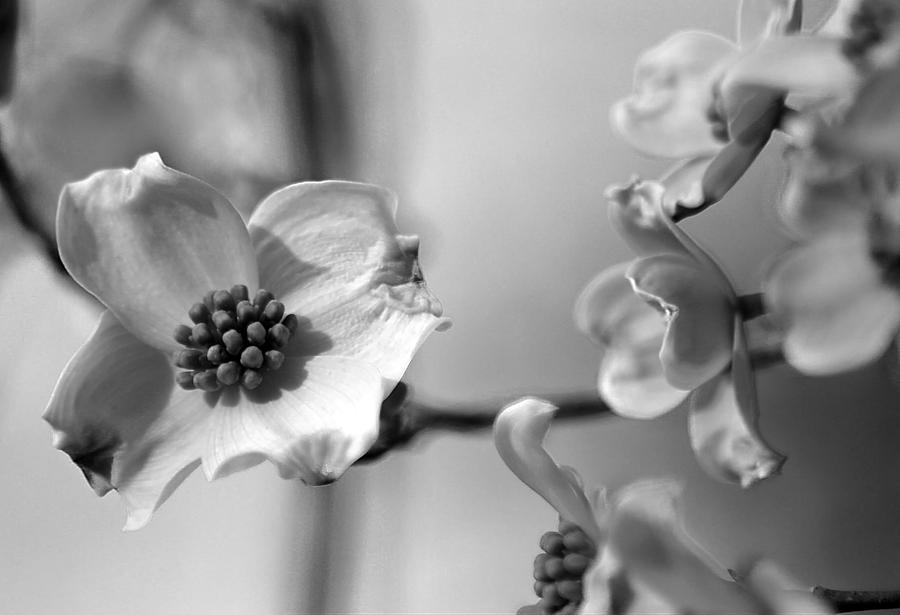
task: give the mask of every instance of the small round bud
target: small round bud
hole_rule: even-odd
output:
[[[547,574],[546,565],[550,558],[545,552],[535,557],[534,564],[533,577],[539,581],[552,581],[551,577]]]
[[[543,589],[541,597],[541,602],[549,606],[558,607],[567,602],[559,595],[556,584],[547,584]]]
[[[590,565],[591,559],[580,553],[568,553],[563,559],[563,564],[566,570],[571,574],[579,576],[585,574],[584,573]]]
[[[243,350],[240,357],[240,361],[243,366],[249,368],[256,369],[262,366],[264,358],[261,350],[255,346],[249,346]]]
[[[203,355],[202,351],[195,349],[183,349],[175,352],[174,357],[174,362],[176,366],[187,369],[198,369],[201,367],[200,360]]]
[[[236,330],[233,329],[225,332],[222,336],[222,341],[226,350],[230,355],[237,356],[240,354],[244,346],[244,341],[242,335]]]
[[[227,352],[224,346],[220,344],[215,344],[208,349],[206,355],[209,362],[213,365],[218,365],[228,360]]]
[[[264,345],[266,338],[266,329],[260,322],[254,322],[247,326],[247,339],[249,343],[256,345]]]
[[[223,310],[227,311],[235,309],[236,303],[230,292],[226,290],[217,290],[213,296],[213,301],[214,305],[217,310]]]
[[[193,381],[193,373],[189,371],[183,371],[177,373],[175,378],[177,383],[182,389],[187,390],[193,390],[196,388]]]
[[[533,585],[534,593],[539,597],[541,596],[545,583],[544,581],[536,580]]]
[[[568,579],[557,582],[557,590],[560,596],[571,602],[580,602],[583,598],[582,582],[577,580]]]
[[[564,535],[571,532],[576,531],[581,531],[581,528],[576,524],[570,521],[560,519],[558,526],[558,532]]]
[[[211,314],[215,309],[213,298],[216,291],[214,290],[210,290],[205,293],[203,300],[204,305],[205,305]]]
[[[299,319],[295,314],[291,313],[284,317],[281,324],[288,328],[291,333],[295,332],[299,325]]]
[[[216,371],[217,380],[223,385],[228,386],[235,384],[240,379],[241,373],[241,369],[237,362],[231,361],[220,365],[219,365]]]
[[[246,328],[248,324],[256,321],[258,317],[258,312],[256,307],[246,300],[243,300],[236,305],[236,317],[238,326],[242,328]]]
[[[192,330],[192,337],[195,343],[202,346],[207,346],[214,342],[214,336],[208,325],[204,323],[199,323],[194,326]]]
[[[582,530],[578,529],[577,531],[572,531],[564,535],[563,540],[565,547],[570,551],[582,554],[592,558],[596,553],[596,548],[591,540]]]
[[[552,557],[545,563],[545,569],[548,576],[554,580],[559,580],[566,577],[567,573],[563,565],[563,559]]]
[[[191,327],[181,324],[176,327],[174,333],[174,339],[179,343],[183,345],[190,345],[192,341],[191,336],[192,331]]]
[[[557,532],[549,531],[542,535],[539,543],[541,549],[548,553],[555,555],[562,555],[564,549],[563,538],[561,534]]]
[[[254,297],[253,304],[261,310],[264,310],[267,304],[275,298],[269,291],[263,289],[259,289]]]
[[[262,375],[258,372],[251,369],[246,369],[242,375],[241,380],[242,385],[249,390],[257,389],[262,383]]]
[[[265,307],[263,312],[266,317],[274,323],[281,321],[285,311],[285,307],[280,301],[272,300]]]
[[[286,326],[280,323],[277,323],[270,328],[267,333],[267,340],[273,345],[278,348],[285,347],[291,336],[291,332]]]
[[[556,611],[554,615],[576,615],[579,607],[580,607],[580,601],[578,602],[571,602],[560,608]]]
[[[284,354],[277,350],[269,350],[264,353],[264,367],[267,369],[272,371],[277,370],[283,365],[285,358]]]
[[[230,292],[236,303],[243,301],[248,300],[249,294],[247,286],[242,284],[237,284],[231,287]]]
[[[191,306],[188,313],[191,320],[196,324],[206,323],[210,315],[210,309],[203,303],[196,303]]]
[[[235,320],[229,312],[219,309],[212,316],[212,322],[219,331],[222,332],[235,328]]]
[[[193,377],[193,381],[196,388],[209,392],[218,390],[220,385],[216,377],[216,370],[207,370],[200,372],[196,372]]]

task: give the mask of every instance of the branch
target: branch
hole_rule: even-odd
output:
[[[382,404],[379,435],[374,445],[357,463],[368,463],[378,459],[391,450],[407,446],[420,434],[429,430],[440,430],[466,433],[491,428],[495,418],[501,409],[514,399],[499,399],[465,404],[443,405],[431,405],[410,398],[408,385],[401,382]],[[541,396],[560,408],[555,415],[556,420],[578,419],[611,414],[609,407],[594,392],[582,394],[550,395]]]
[[[900,608],[900,591],[872,591],[838,590],[827,588],[820,586],[815,586],[812,590],[813,594],[830,603],[837,613]]]
[[[68,277],[59,255],[55,240],[48,234],[43,232],[39,221],[28,201],[3,147],[0,147],[0,189],[4,194],[12,212],[15,218],[22,227],[33,234],[40,244],[46,256],[59,272]]]

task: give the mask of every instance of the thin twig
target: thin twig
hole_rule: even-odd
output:
[[[0,145],[0,187],[5,195],[11,211],[18,222],[22,227],[33,234],[40,244],[47,258],[57,269],[62,274],[68,276],[62,263],[53,237],[43,230],[34,210],[30,205],[27,199],[3,147]]]
[[[498,413],[506,404],[518,397],[461,404],[435,405],[409,399],[409,391],[405,384],[401,383],[382,405],[379,438],[366,455],[356,463],[372,462],[394,449],[406,446],[423,432],[438,430],[460,432],[468,432],[490,429]],[[546,395],[541,396],[558,407],[555,419],[564,420],[610,415],[612,411],[596,393]]]
[[[817,596],[830,603],[837,613],[900,608],[900,591],[893,590],[881,591],[836,590],[819,586],[815,586],[812,591]]]

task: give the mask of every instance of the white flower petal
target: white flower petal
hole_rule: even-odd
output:
[[[720,373],[731,360],[733,317],[734,310],[731,302],[707,272],[692,259],[684,255],[663,254],[637,259],[626,272],[636,293],[650,305],[658,309],[666,319],[668,325],[660,353],[660,360],[669,383],[684,390],[691,390]]]
[[[628,143],[643,153],[662,157],[681,158],[712,154],[722,146],[722,142],[715,138],[707,114],[713,102],[713,84],[723,66],[729,62],[737,52],[735,45],[723,37],[707,32],[691,31],[677,33],[643,54],[636,63],[634,78],[634,94],[614,105],[611,111],[611,125]]]
[[[102,316],[94,333],[69,363],[60,377],[44,415],[54,432],[54,445],[71,456],[99,495],[116,488],[124,502],[128,517],[125,529],[138,529],[148,522],[152,514],[199,463],[199,458],[206,444],[210,408],[203,395],[195,391],[184,391],[175,386],[173,369],[166,356],[135,338],[108,310]]]
[[[627,346],[612,347],[604,355],[601,361],[598,379],[598,388],[601,396],[617,414],[630,418],[651,419],[662,415],[673,409],[687,397],[689,392],[672,386],[666,377],[658,355],[663,336],[663,330],[658,337],[646,343]],[[659,315],[653,313],[654,327],[663,327]]]
[[[738,16],[738,38],[740,46],[745,49],[766,37],[799,29],[800,25],[802,2],[795,0],[741,0]]]
[[[663,211],[670,216],[674,214],[677,206],[693,209],[707,203],[706,202],[701,181],[709,165],[715,157],[709,156],[703,156],[686,160],[669,169],[659,180],[665,187],[665,192],[663,196]]]
[[[667,215],[663,208],[663,202],[666,192],[666,186],[659,182],[641,180],[635,176],[627,185],[614,185],[607,188],[604,194],[609,201],[609,218],[613,227],[637,255],[646,255],[664,252],[684,253],[684,248],[668,227],[664,219]]]
[[[776,36],[765,39],[752,50],[744,54],[728,69],[721,86],[724,100],[735,100],[740,97],[731,92],[749,85],[766,87],[794,94],[819,97],[844,96],[853,91],[860,80],[856,70],[841,50],[842,38],[797,34],[789,36]]]
[[[176,325],[189,322],[188,311],[192,304],[203,299],[204,292],[241,283],[254,288],[257,284],[256,260],[248,233],[239,215],[226,199],[205,183],[164,166],[157,153],[141,157],[133,170],[102,170],[81,181],[67,185],[62,191],[57,219],[57,234],[61,258],[76,281],[99,298],[136,337],[160,350],[171,351],[181,347],[172,337]]]
[[[725,571],[693,542],[684,530],[678,508],[679,489],[673,483],[666,481],[646,481],[630,485],[621,491],[613,508],[609,537],[609,544],[632,579],[643,584],[668,603],[679,608],[681,612],[751,614],[764,612],[755,601],[732,582],[724,580],[720,574]]]
[[[715,156],[705,171],[701,184],[701,188],[705,203],[715,203],[722,199],[744,174],[757,157],[769,139],[769,133],[767,129],[763,137],[749,141],[732,141]]]
[[[543,400],[532,398],[524,398],[505,407],[495,419],[493,431],[494,442],[500,456],[514,474],[552,506],[562,518],[578,525],[596,544],[600,543],[602,533],[584,491],[567,470],[560,467],[544,449],[543,442],[549,429],[556,407]]]
[[[654,418],[674,408],[687,396],[687,392],[673,387],[666,380],[659,357],[659,351],[667,328],[658,312],[636,295],[625,275],[630,263],[622,263],[602,271],[580,294],[575,307],[575,318],[578,328],[603,349],[598,378],[598,388],[601,396],[617,414],[633,418]]]
[[[283,478],[298,478],[311,485],[327,484],[339,478],[351,464],[368,451],[377,436],[382,397],[381,376],[373,365],[351,358],[332,356],[289,357],[278,371],[265,374],[262,387],[252,391],[228,389],[216,393],[217,401],[210,438],[203,459],[204,470],[210,481],[250,467],[267,459],[274,463]]]
[[[771,273],[764,291],[776,319],[780,320],[786,330],[784,350],[787,361],[802,372],[814,375],[832,374],[860,367],[880,357],[892,342],[900,325],[900,296],[895,289],[885,283],[882,271],[870,256],[868,238],[860,232],[829,235],[786,254]]]
[[[750,571],[741,579],[741,583],[770,606],[770,612],[780,615],[831,615],[834,611],[826,602],[812,593],[808,586],[804,586],[792,577],[778,565],[768,560],[763,560],[756,563]]]
[[[397,199],[391,192],[373,185],[336,181],[295,184],[273,193],[257,209],[249,223],[250,233],[258,255],[262,284],[311,327],[319,342],[312,341],[313,350],[305,346],[302,334],[290,351],[296,354],[324,351],[337,355],[355,357],[374,364],[385,378],[385,393],[389,392],[401,377],[414,353],[431,331],[448,327],[450,321],[441,317],[441,305],[424,283],[418,263],[418,238],[399,235],[394,220]]]
[[[865,165],[856,160],[840,156],[831,157],[822,155],[812,146],[789,153],[790,174],[781,199],[777,202],[777,212],[789,232],[797,238],[812,239],[824,233],[865,232],[872,212],[872,198],[869,193],[877,182],[886,180],[883,168]]]
[[[621,563],[610,548],[604,548],[584,577],[584,599],[577,612],[580,615],[612,614],[617,615],[675,615],[681,612],[678,608],[668,603],[648,589],[644,584],[636,582],[628,576]]]
[[[689,418],[689,430],[692,447],[699,463],[709,475],[728,483],[738,484],[746,488],[777,473],[785,460],[782,456],[768,447],[760,438],[742,408],[735,385],[730,375],[724,374],[698,387],[691,397],[691,408]],[[745,404],[750,405],[745,394]]]

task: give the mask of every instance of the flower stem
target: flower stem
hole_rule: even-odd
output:
[[[815,586],[812,590],[813,594],[830,603],[837,613],[900,608],[900,591],[873,591],[839,590],[827,588],[820,586]]]
[[[401,382],[382,405],[379,436],[374,445],[357,463],[368,463],[376,460],[391,450],[408,445],[420,434],[427,430],[439,430],[459,432],[471,432],[491,428],[497,413],[513,399],[502,399],[451,405],[431,405],[410,398],[408,386]],[[541,396],[558,407],[555,420],[565,420],[609,415],[612,411],[596,393],[548,395]]]
[[[744,320],[751,320],[759,317],[767,313],[765,302],[764,294],[760,292],[742,295],[738,297],[738,303],[737,307],[738,311]]]
[[[9,161],[4,148],[0,146],[0,188],[5,196],[11,211],[18,223],[25,229],[33,234],[40,244],[45,255],[58,271],[68,277],[59,255],[55,241],[52,236],[43,231],[34,211],[25,196],[20,183]]]

